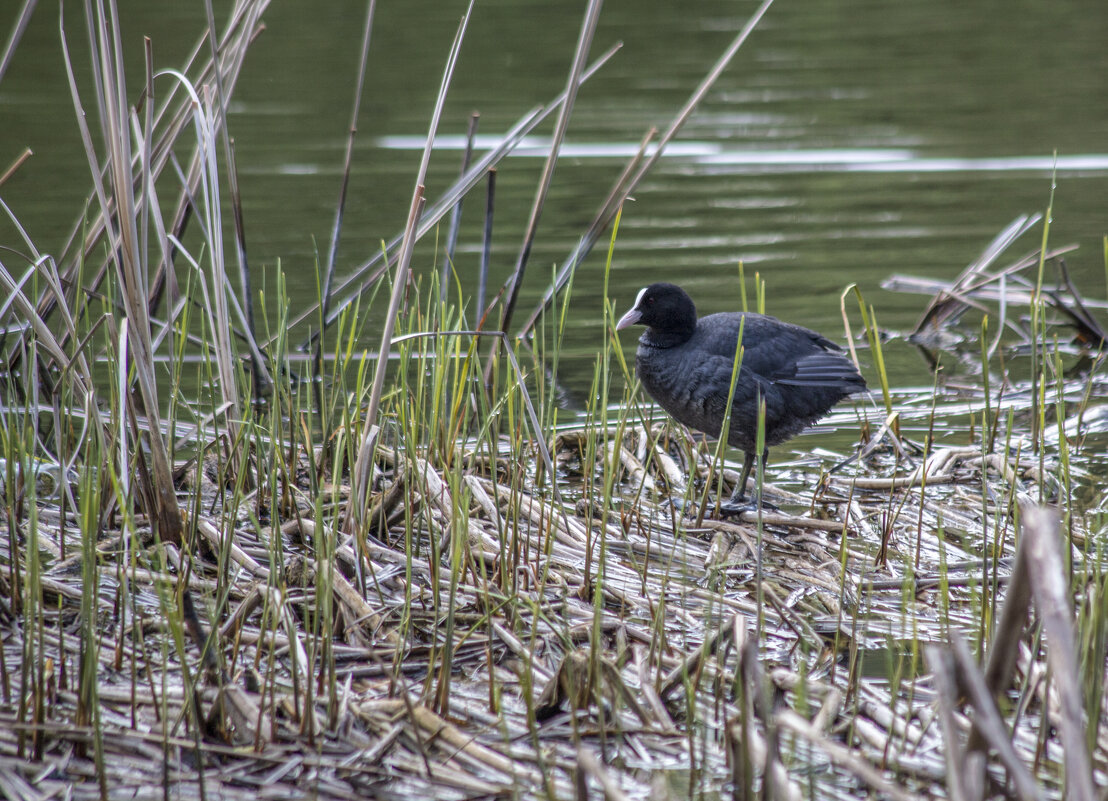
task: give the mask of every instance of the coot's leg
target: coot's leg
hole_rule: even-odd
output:
[[[721,517],[740,514],[747,511],[756,511],[757,507],[756,499],[752,502],[746,500],[744,490],[746,481],[752,470],[754,459],[753,453],[744,451],[744,461],[741,478],[729,501],[717,503],[715,509]],[[684,513],[695,517],[698,510],[698,504],[694,502],[686,505],[680,499],[672,498],[668,501]]]
[[[752,470],[754,459],[754,452],[747,450],[744,454],[744,461],[740,479],[729,501],[718,503],[717,508],[721,516],[738,515],[747,511],[756,511],[756,502],[750,502],[746,500],[745,489],[746,482]]]
[[[745,486],[753,467],[755,457],[753,451],[744,451],[744,461],[739,481],[731,497],[728,502],[728,505],[742,505],[745,498]]]
[[[754,459],[754,453],[747,451],[744,455],[744,462],[739,482],[729,500],[718,505],[719,512],[724,516],[740,514],[747,511],[756,511],[760,502],[763,507],[776,512],[776,507],[761,499],[756,489],[750,501],[746,501],[745,488],[746,482],[752,470]],[[762,461],[763,469],[768,457],[768,447],[762,452]]]

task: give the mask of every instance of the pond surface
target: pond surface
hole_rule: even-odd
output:
[[[835,0],[813,4],[778,0],[625,211],[614,256],[610,295],[621,312],[647,282],[666,279],[686,285],[703,313],[739,308],[738,264],[766,279],[767,312],[842,338],[838,296],[852,282],[860,286],[887,329],[912,328],[927,298],[884,292],[878,284],[893,273],[953,278],[1013,217],[1046,209],[1057,164],[1052,244],[1080,244],[1068,265],[1087,296],[1103,297],[1108,169],[1108,6],[1090,2],[1037,3]],[[364,13],[363,2],[274,3],[265,15],[266,29],[248,56],[229,122],[237,147],[252,268],[271,287],[278,260],[289,276],[295,307],[314,302],[316,251],[326,252],[338,192]],[[755,8],[755,3],[711,0],[682,4],[608,0],[594,42],[593,57],[620,40],[623,48],[581,91],[533,252],[517,319],[525,319],[589,222],[648,127],[664,129]],[[441,73],[464,3],[435,1],[378,3],[349,201],[338,259],[340,274],[363,262],[402,228]],[[444,117],[429,180],[431,199],[456,177],[469,113],[480,111],[481,145],[493,141],[529,109],[562,91],[585,3],[499,1],[476,5]],[[89,180],[64,76],[55,6],[41,3],[0,87],[0,164],[7,165],[27,145],[36,152],[0,192],[43,251],[55,252],[81,209]],[[529,146],[499,168],[491,288],[497,289],[514,266],[552,126],[549,121]],[[577,392],[585,391],[603,336],[601,303],[607,234],[576,276],[562,377]],[[177,66],[204,24],[203,4],[120,3],[134,45],[133,94],[140,88],[142,35],[151,35],[158,66]],[[484,201],[480,188],[465,207],[456,265],[467,293],[476,286]],[[908,345],[893,343],[887,356],[894,386],[928,384],[925,364]],[[441,260],[430,238],[412,263],[428,276]],[[78,40],[84,14],[73,8],[65,24]],[[1038,245],[1037,231],[1011,251],[1013,259]],[[0,228],[0,245],[20,245],[6,220]],[[75,45],[78,68],[88,62]]]

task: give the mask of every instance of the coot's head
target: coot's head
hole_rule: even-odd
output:
[[[617,331],[635,324],[643,325],[651,329],[652,335],[683,341],[691,337],[696,328],[697,317],[694,303],[687,293],[678,286],[668,283],[656,283],[648,286],[640,291],[632,308],[620,318],[616,326]]]

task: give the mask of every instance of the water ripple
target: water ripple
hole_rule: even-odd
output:
[[[702,141],[671,142],[663,158],[713,168],[712,172],[727,172],[718,168],[733,168],[737,171],[755,170],[770,167],[796,172],[810,171],[951,173],[968,172],[1054,171],[1070,173],[1108,173],[1108,154],[1085,154],[1062,156],[955,157],[920,157],[911,150],[894,148],[882,149],[863,148],[762,150],[730,149],[718,142]],[[638,152],[639,143],[586,143],[564,142],[561,148],[561,155],[578,159],[624,159],[633,157]],[[376,139],[379,148],[399,150],[422,150],[426,140],[419,136],[387,136]],[[526,137],[512,154],[521,157],[547,157],[551,140],[542,137]],[[435,148],[439,150],[462,150],[467,143],[463,136],[444,136],[436,139]],[[494,136],[478,136],[474,146],[480,150],[492,149],[501,141]]]

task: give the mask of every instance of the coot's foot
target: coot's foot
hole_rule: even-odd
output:
[[[737,516],[745,512],[756,513],[759,505],[758,496],[754,494],[752,498],[737,499],[733,496],[728,500],[721,503],[709,504],[705,510],[708,517],[716,513],[720,519]],[[695,500],[687,502],[681,498],[671,497],[662,502],[662,506],[672,505],[682,516],[695,517],[699,514],[699,503]],[[779,511],[778,507],[762,498],[761,505],[763,511],[772,512]]]
[[[757,495],[750,498],[737,499],[733,497],[725,502],[717,504],[716,508],[722,518],[740,515],[745,512],[757,513],[760,504],[763,511],[775,512],[779,511],[778,507],[762,498],[759,503],[759,499]]]
[[[754,460],[752,453],[747,453],[744,462],[742,473],[731,497],[725,502],[719,503],[717,507],[721,518],[740,515],[745,512],[757,513],[759,506],[766,511],[776,512],[779,508],[763,499],[756,488],[748,498],[746,494],[746,485]],[[763,464],[768,455],[768,451],[763,453]]]

